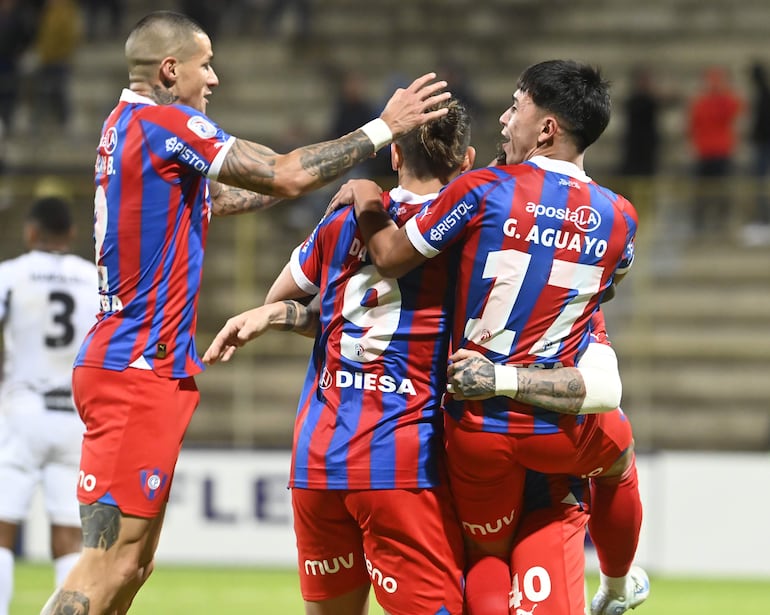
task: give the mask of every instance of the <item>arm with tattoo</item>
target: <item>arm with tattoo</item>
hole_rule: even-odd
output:
[[[525,369],[521,368],[511,375],[517,380],[509,388],[510,392],[509,396],[515,400],[562,413],[578,414],[585,397],[585,390],[580,373],[576,368],[538,369]],[[481,354],[462,350],[449,357],[451,362],[448,368],[448,379],[449,389],[457,400],[481,400],[500,395],[506,394],[501,388],[499,373],[494,364]]]
[[[518,382],[518,388],[515,399],[522,402],[562,413],[575,415],[580,414],[586,395],[585,385],[578,369],[569,367],[549,369],[540,369],[534,368],[517,370]]]
[[[447,112],[447,108],[435,108],[439,103],[449,98],[451,93],[442,91],[447,85],[445,81],[434,81],[436,74],[429,73],[415,79],[407,88],[398,88],[388,101],[379,118],[340,138],[299,148],[282,155],[263,145],[237,138],[224,158],[217,180],[226,184],[252,191],[284,198],[294,198],[325,185],[338,178],[357,164],[370,157],[379,149],[421,125],[444,116]]]
[[[615,356],[611,348],[603,344],[591,344],[579,363],[578,367],[564,367],[551,369],[521,368],[504,365],[495,365],[479,353],[460,349],[451,356],[447,372],[449,392],[458,400],[472,399],[481,400],[496,396],[503,395],[524,403],[557,412],[574,415],[609,411],[619,406],[622,389]]]
[[[258,193],[224,184],[219,182],[211,181],[209,186],[212,203],[212,214],[218,216],[230,215],[262,210],[270,207],[281,201],[279,197]]]
[[[372,156],[375,150],[372,142],[361,129],[335,140],[301,147],[287,154],[278,154],[266,146],[240,139],[235,141],[225,157],[217,179],[223,183],[240,188],[282,198],[295,198],[329,183],[342,175],[358,163]]]
[[[295,300],[282,300],[252,309],[230,318],[216,336],[203,356],[203,363],[212,364],[218,361],[228,361],[238,348],[271,329],[295,332],[306,337],[315,337],[320,321],[318,311]]]

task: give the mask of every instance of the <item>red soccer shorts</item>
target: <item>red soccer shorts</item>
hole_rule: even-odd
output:
[[[447,464],[456,508],[466,535],[475,542],[490,542],[510,538],[515,530],[518,517],[521,513],[525,468],[549,474],[568,474],[580,477],[600,476],[609,470],[631,444],[633,439],[630,423],[620,409],[608,413],[586,415],[585,420],[566,431],[550,434],[514,435],[466,430],[454,420],[447,418],[445,435],[447,452]]]
[[[88,367],[76,367],[73,374],[73,393],[76,405],[86,428],[83,441],[78,484],[78,500],[84,504],[99,502],[116,505],[124,515],[152,518],[158,515],[167,501],[175,467],[185,432],[199,400],[199,394],[193,378],[171,379],[157,376],[153,371],[128,368],[122,372]]]
[[[443,486],[431,489],[362,490],[358,491],[293,489],[294,528],[297,540],[300,584],[305,601],[322,601],[337,597],[368,583],[373,587],[378,602],[390,615],[404,615],[445,613],[459,615],[463,613],[463,558],[462,535],[451,505],[447,488]]]
[[[585,529],[589,514],[578,505],[556,503],[552,507],[535,511],[525,514],[521,520],[512,552],[512,587],[509,603],[512,615],[585,615],[584,549]]]

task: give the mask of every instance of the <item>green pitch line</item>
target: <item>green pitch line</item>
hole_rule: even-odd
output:
[[[131,615],[209,615],[214,612],[232,615],[302,615],[304,611],[295,570],[287,570],[243,568],[183,567],[160,564],[153,575],[137,597],[131,610]],[[726,580],[663,578],[651,574],[651,594],[649,599],[634,611],[632,615],[723,615],[730,613],[741,615],[768,615],[770,611],[770,580]],[[21,562],[16,569],[16,587],[10,615],[38,615],[53,586],[51,566]],[[589,596],[593,596],[598,580],[592,575],[589,579]],[[381,609],[372,602],[371,614],[381,613]]]

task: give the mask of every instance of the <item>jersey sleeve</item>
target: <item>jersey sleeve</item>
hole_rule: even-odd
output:
[[[480,187],[488,181],[483,169],[478,172],[469,172],[450,182],[432,202],[428,204],[416,215],[406,222],[405,227],[407,236],[415,249],[426,258],[433,258],[463,237],[467,227],[480,212]]]
[[[635,240],[638,224],[638,215],[635,209],[631,203],[625,199],[621,198],[619,204],[628,229],[627,232],[626,241],[623,256],[615,272],[624,275],[630,268],[634,260]]]
[[[190,171],[216,180],[225,157],[235,140],[234,137],[225,132],[206,116],[192,108],[178,105],[159,105],[148,107],[142,115],[141,123],[146,145],[154,158],[173,164],[179,164]]]
[[[309,295],[315,295],[320,292],[320,267],[318,263],[312,247],[315,244],[309,242],[313,236],[312,234],[305,242],[293,250],[290,259],[290,271],[297,286]],[[317,268],[319,272],[318,276],[314,273]]]
[[[329,235],[329,219],[335,216],[333,215],[323,218],[308,237],[292,253],[290,261],[290,270],[296,284],[305,292],[312,295],[318,294],[322,283],[322,269],[324,260],[323,253],[324,238]]]

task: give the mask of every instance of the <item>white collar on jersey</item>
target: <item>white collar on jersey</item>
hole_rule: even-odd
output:
[[[156,105],[156,102],[149,98],[141,95],[127,88],[124,88],[121,93],[120,100],[122,102],[144,104],[152,105]]]
[[[418,195],[406,189],[400,185],[390,190],[390,196],[393,201],[397,203],[412,204],[416,204],[423,203],[427,201],[435,199],[438,195],[438,193],[431,193],[424,195]]]
[[[570,176],[580,181],[587,182],[593,181],[586,173],[573,163],[567,161],[554,159],[543,156],[535,156],[527,161],[545,170]]]

